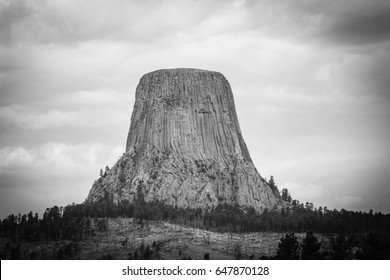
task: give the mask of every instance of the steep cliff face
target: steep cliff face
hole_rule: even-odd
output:
[[[237,204],[243,207],[253,206],[258,212],[277,206],[280,201],[254,167],[240,130],[232,93],[229,83],[221,73],[194,69],[169,69],[156,71],[143,75],[136,90],[136,97],[126,147],[126,152],[107,174],[95,182],[88,196],[88,200],[93,201],[103,196],[105,192],[111,193],[115,201],[124,200],[133,200],[141,191],[146,201],[159,200],[168,204],[192,208],[200,207],[206,209],[221,203]]]

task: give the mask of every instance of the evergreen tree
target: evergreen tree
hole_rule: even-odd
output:
[[[340,235],[335,238],[332,236],[330,242],[331,240],[331,244],[333,253],[333,259],[337,260],[341,260],[348,259],[349,251],[347,239],[344,235]]]
[[[287,188],[283,188],[282,190],[282,194],[281,196],[282,200],[283,200],[290,203],[292,202],[292,198]]]
[[[276,196],[279,198],[280,198],[280,194],[277,186],[275,183],[274,178],[271,174],[270,181],[269,179],[268,183],[271,189],[275,195]]]
[[[302,259],[307,260],[314,259],[318,259],[318,252],[321,246],[321,242],[319,242],[317,237],[311,232],[307,232],[302,244]]]
[[[300,246],[294,233],[290,233],[292,234],[287,234],[283,237],[278,245],[277,254],[277,259],[288,260],[295,260],[299,259]]]

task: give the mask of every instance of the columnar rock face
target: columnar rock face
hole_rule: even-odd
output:
[[[87,200],[96,201],[107,193],[112,195],[115,202],[126,200],[132,201],[141,193],[146,201],[158,200],[179,207],[208,209],[221,203],[237,204],[243,208],[254,207],[258,212],[275,207],[281,203],[265,181],[259,174],[253,164],[240,130],[231,88],[225,77],[217,72],[193,69],[169,69],[156,71],[143,75],[136,90],[136,97],[126,147],[126,152],[108,172],[94,183]]]

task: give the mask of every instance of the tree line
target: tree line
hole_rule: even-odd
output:
[[[104,218],[116,218],[121,217],[134,218],[142,220],[160,220],[213,231],[228,232],[306,232],[311,231],[317,233],[339,233],[343,234],[365,232],[375,232],[390,233],[390,215],[381,213],[341,210],[322,208],[315,209],[295,205],[279,210],[265,210],[262,214],[258,214],[252,207],[244,209],[237,205],[221,204],[208,210],[200,209],[183,209],[157,201],[146,202],[142,197],[136,199],[132,202],[126,201],[115,203],[111,195],[107,194],[97,202],[86,202],[79,204],[72,204],[65,207],[56,206],[46,209],[41,218],[31,212],[27,214],[10,215],[0,222],[0,236],[18,240],[34,241],[41,240],[52,240],[63,239],[78,240],[89,234],[92,229],[91,223],[99,224],[100,229],[105,227]]]
[[[74,210],[80,207],[82,204],[73,204],[65,207],[65,208],[56,206],[46,209],[41,219],[37,213],[33,214],[31,211],[27,214],[22,215],[20,214],[16,215],[12,214],[0,222],[0,237],[9,239],[14,242],[27,241],[31,242],[38,241],[61,240],[68,240],[79,241],[94,233],[95,228],[102,231],[107,229],[107,219],[92,219],[84,215],[80,212],[76,216]],[[74,211],[69,211],[71,209]]]
[[[265,231],[280,232],[292,232],[283,237],[279,243],[277,255],[272,258],[281,259],[390,259],[390,247],[389,233],[390,225],[390,215],[371,211],[367,213],[342,210],[321,210],[292,206],[288,209],[280,210],[267,210],[259,216],[253,208],[243,209],[237,206],[223,204],[209,210],[195,209],[182,209],[156,201],[147,203],[142,197],[132,202],[126,201],[115,204],[109,194],[99,201],[91,203],[72,204],[65,207],[54,206],[46,209],[41,218],[36,214],[30,213],[23,215],[10,215],[0,222],[0,237],[7,238],[16,244],[22,242],[70,240],[77,242],[95,235],[95,231],[106,231],[108,227],[108,218],[131,217],[140,220],[160,220],[214,231],[247,232]],[[315,233],[327,234],[331,244],[325,250]],[[139,249],[139,255],[128,256],[134,258],[150,258],[147,247]],[[293,232],[308,232],[302,243],[298,242]],[[11,247],[7,256],[18,259],[18,248]],[[64,251],[60,254],[68,254]]]
[[[339,234],[335,236],[331,235],[328,246],[322,246],[323,241],[320,241],[316,235],[311,232],[307,232],[305,237],[300,244],[294,233],[289,233],[282,237],[279,243],[276,256],[268,258],[270,259],[293,260],[303,259],[304,260],[327,260],[365,259],[369,260],[380,259],[390,259],[390,242],[389,238],[378,233],[369,233],[358,235],[354,234],[348,235]]]

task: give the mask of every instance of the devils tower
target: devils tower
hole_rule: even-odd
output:
[[[164,69],[145,74],[138,84],[125,153],[111,169],[94,183],[88,195],[87,201],[96,201],[109,193],[115,202],[127,200],[131,202],[141,194],[146,201],[158,200],[168,204],[184,208],[199,208],[208,209],[221,203],[239,206],[244,209],[252,206],[258,213],[281,204],[277,194],[257,172],[241,133],[235,108],[232,90],[226,78],[218,72],[194,69]]]

